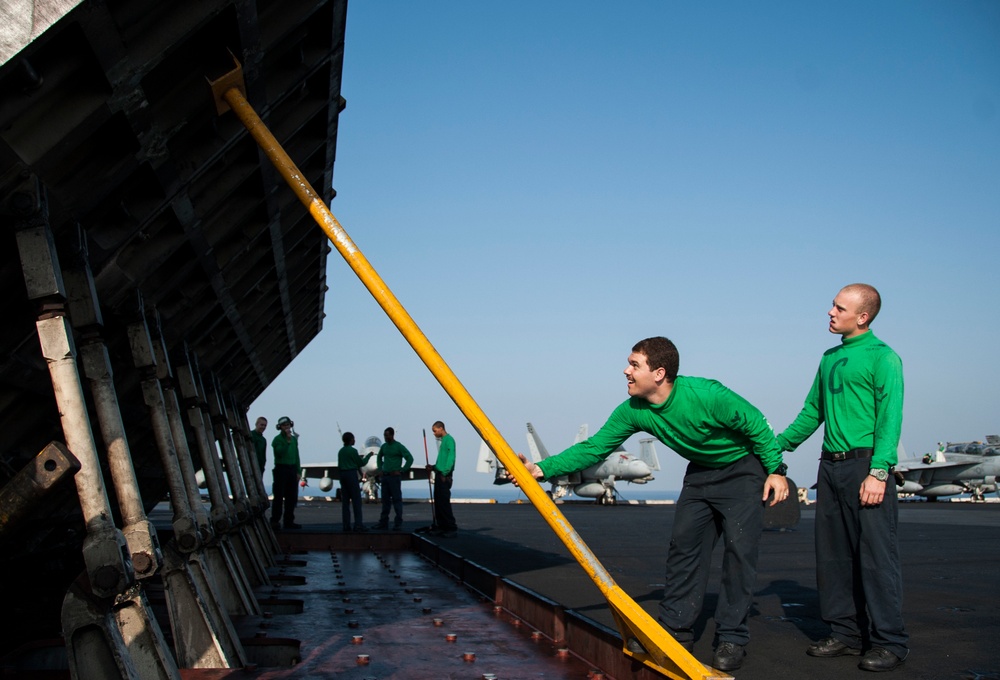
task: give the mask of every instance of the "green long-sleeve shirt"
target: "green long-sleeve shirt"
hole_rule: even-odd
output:
[[[250,433],[250,437],[259,466],[261,472],[265,472],[267,441],[257,430],[252,430]]]
[[[378,469],[384,473],[400,471],[408,471],[413,464],[413,458],[407,448],[398,441],[383,443],[379,450],[377,460]]]
[[[782,454],[770,426],[760,411],[746,400],[717,381],[698,377],[677,376],[670,395],[663,404],[654,405],[642,398],[631,398],[616,408],[601,429],[588,439],[538,463],[546,478],[564,475],[584,469],[602,461],[630,436],[638,431],[649,433],[687,460],[709,468],[721,468],[749,454],[756,455],[770,474],[782,463]]]
[[[443,475],[451,474],[454,470],[456,457],[456,447],[454,438],[449,433],[443,435],[434,467],[435,470]]]
[[[903,404],[903,379],[901,358],[888,346],[870,331],[860,335],[843,339],[841,344],[825,352],[802,410],[793,422],[777,438],[783,450],[793,450],[814,433],[820,424],[825,424],[823,450],[833,452],[864,448],[874,449],[872,467],[886,469],[897,463],[897,448],[901,431]]]
[[[274,453],[274,465],[294,465],[300,468],[300,462],[298,444],[298,435],[294,435],[288,440],[283,434],[279,433],[272,441],[272,446]]]
[[[365,465],[373,454],[371,452],[364,457],[362,457],[354,446],[343,446],[338,453],[338,470],[359,470]]]

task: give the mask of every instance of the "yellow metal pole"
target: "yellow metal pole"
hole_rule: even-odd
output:
[[[701,664],[688,652],[618,586],[561,512],[523,465],[517,456],[346,232],[246,100],[239,88],[240,79],[231,73],[211,82],[220,113],[225,109],[222,102],[232,109],[355,273],[465,416],[513,477],[535,507],[606,597],[624,640],[635,637],[648,653],[634,653],[625,648],[624,653],[671,678],[708,680],[731,677]]]

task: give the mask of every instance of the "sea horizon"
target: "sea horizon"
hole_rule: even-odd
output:
[[[500,503],[515,502],[519,500],[527,501],[527,496],[514,485],[504,485],[484,488],[452,488],[452,500],[494,500]],[[676,501],[681,490],[629,489],[626,494],[619,491],[619,501]],[[332,498],[336,496],[337,487],[328,492],[323,492],[314,486],[299,489],[299,497]],[[403,487],[403,500],[408,501],[429,500],[429,494],[426,488],[420,492],[413,488]],[[581,501],[585,502],[594,500],[570,494],[564,500]],[[266,489],[270,493],[270,484]]]

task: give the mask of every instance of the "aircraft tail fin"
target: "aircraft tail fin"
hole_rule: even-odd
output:
[[[498,465],[498,462],[495,456],[484,441],[481,440],[476,467],[476,471],[482,473],[494,473]]]
[[[639,441],[639,459],[646,463],[650,470],[657,471],[661,469],[655,449],[655,438],[644,438]]]
[[[589,431],[588,424],[584,423],[579,427],[573,443],[576,444],[585,441],[589,436]],[[569,485],[580,485],[583,481],[583,475],[579,472],[577,472],[560,479],[568,481]]]
[[[537,463],[539,461],[550,456],[548,452],[530,421],[527,425],[527,441],[532,461]]]
[[[532,459],[535,463],[544,458],[548,458],[550,455],[530,421],[527,425],[527,440]],[[572,475],[555,478],[548,480],[552,483],[553,489],[553,493],[556,493],[557,487],[563,487],[574,484],[578,484],[580,478],[578,472]],[[566,491],[563,491],[558,497],[565,495]],[[583,428],[587,428],[584,424]]]
[[[482,439],[477,459],[476,471],[481,473],[494,474],[494,479],[493,484],[498,485],[509,484],[513,480],[508,475],[505,468],[499,461],[492,450],[488,446]]]

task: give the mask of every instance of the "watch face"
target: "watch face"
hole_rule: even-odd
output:
[[[885,481],[888,477],[888,472],[885,470],[877,469],[870,470],[870,475],[880,481]]]

